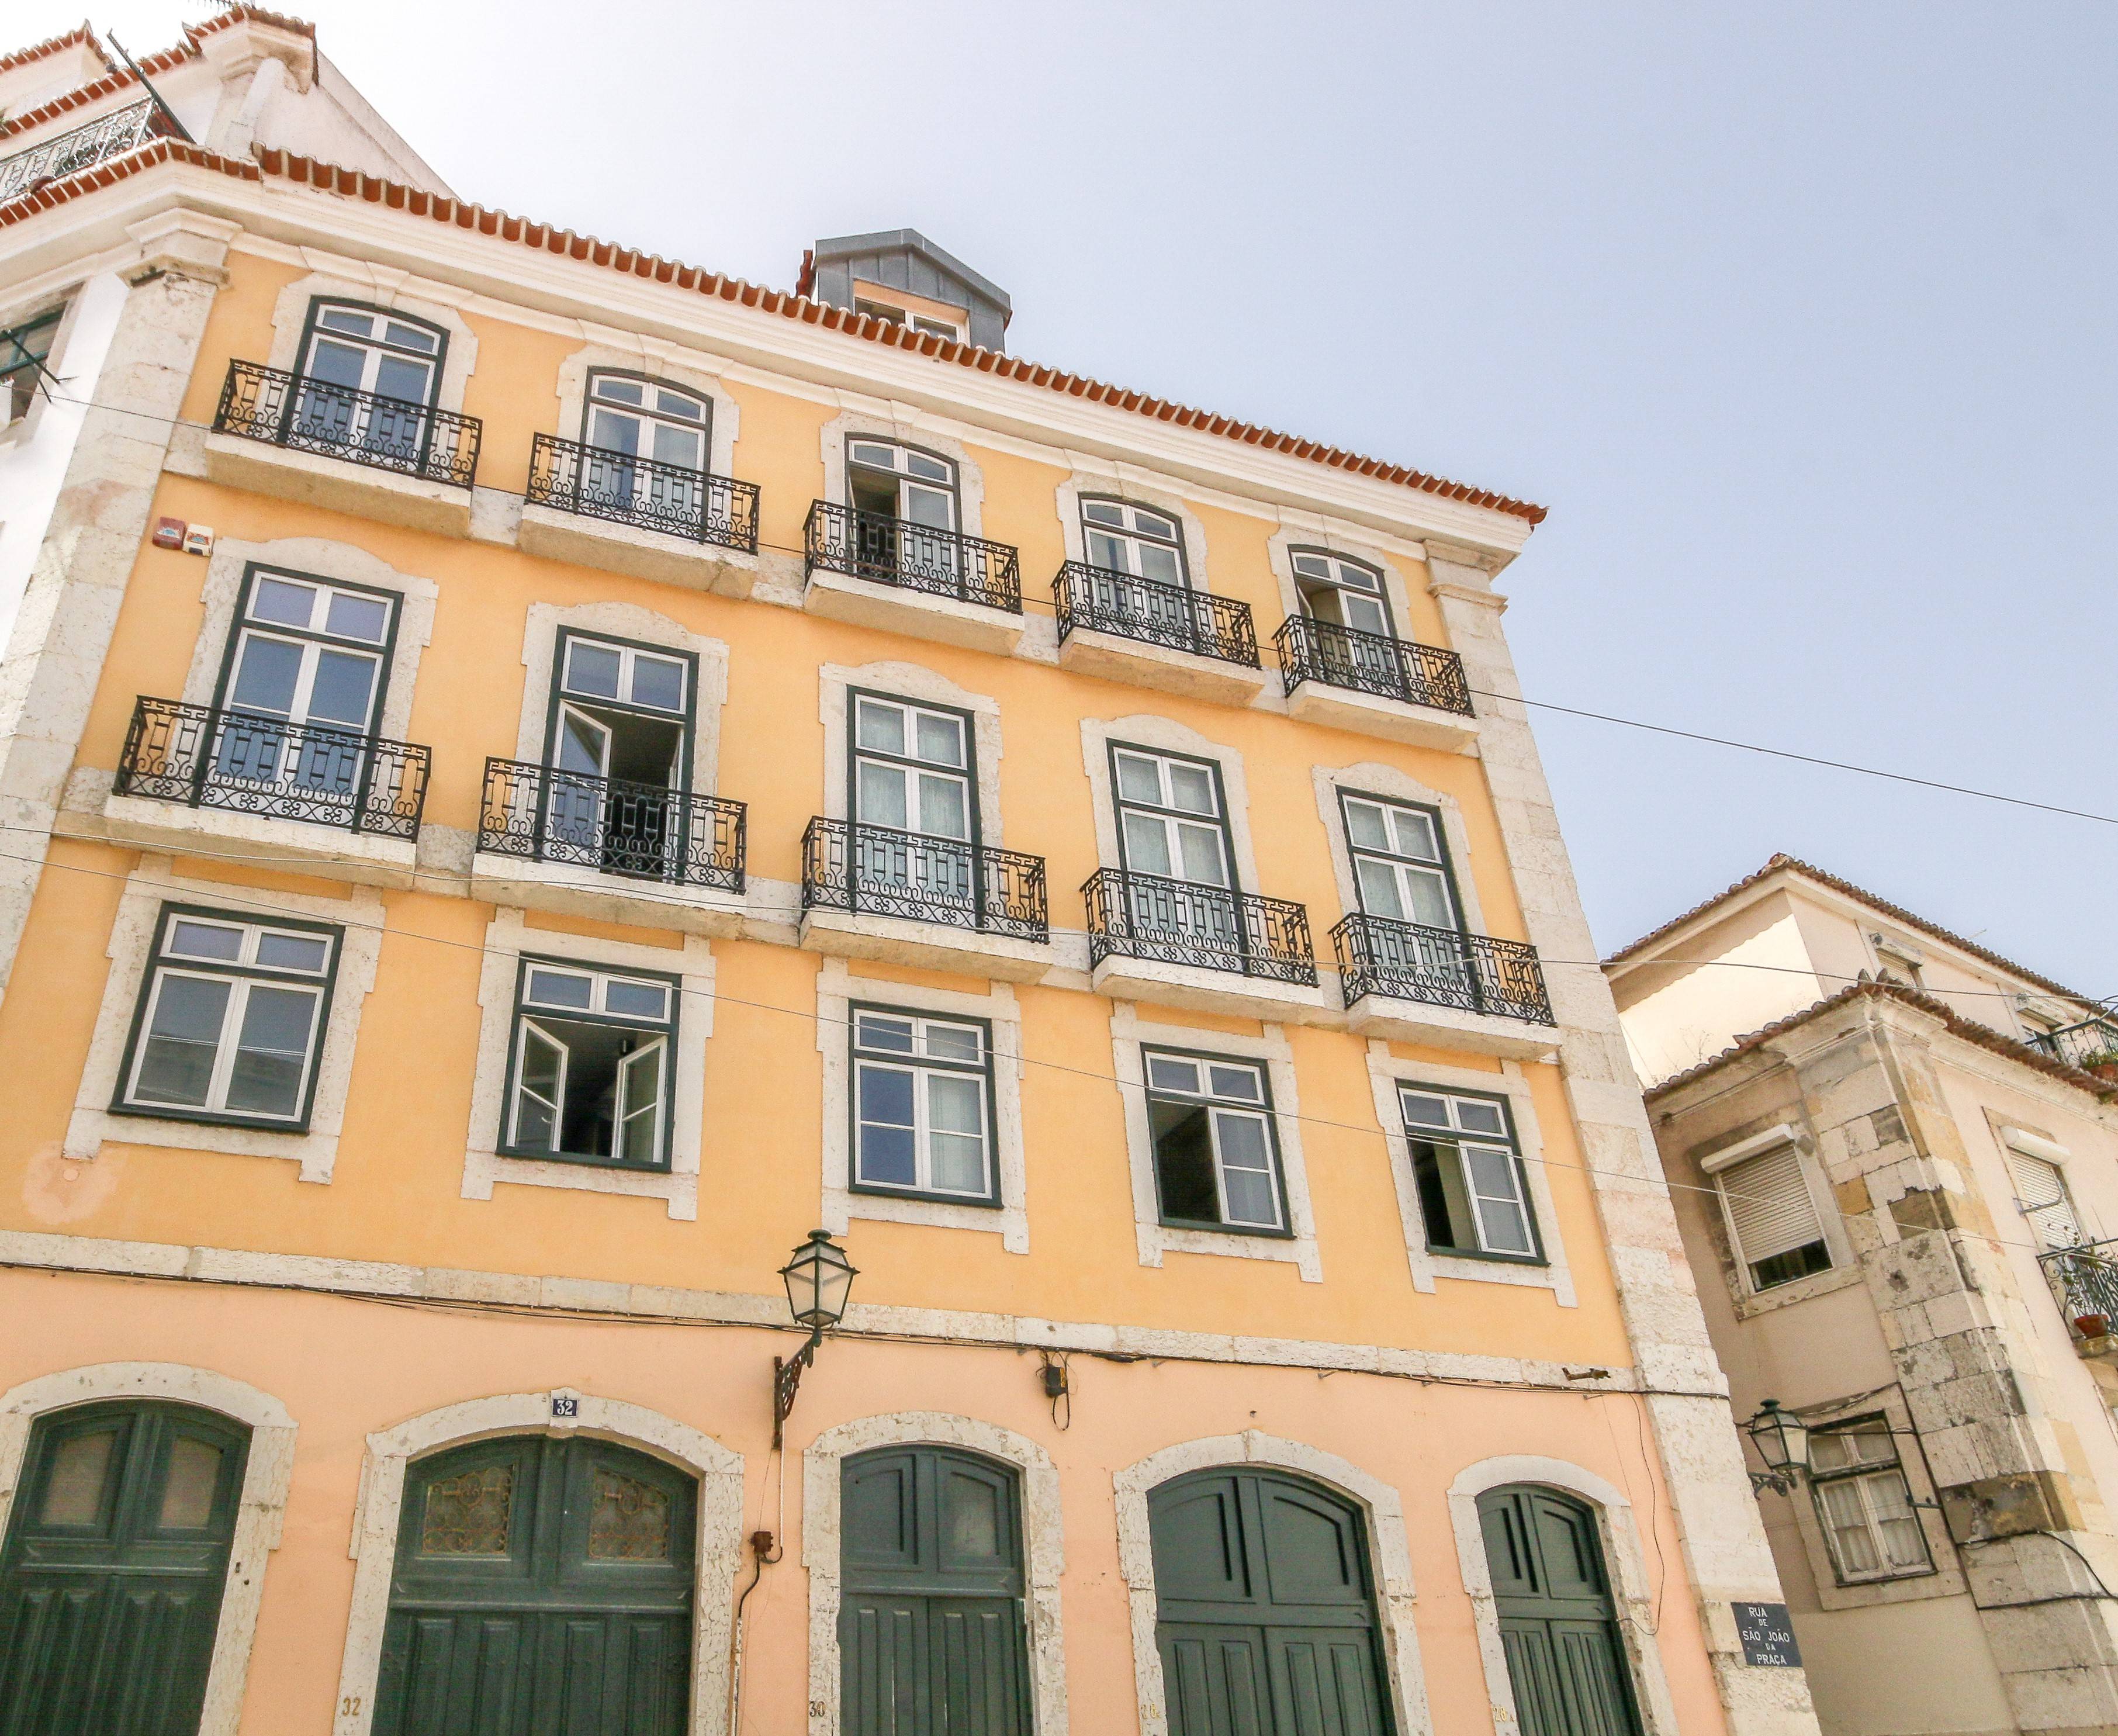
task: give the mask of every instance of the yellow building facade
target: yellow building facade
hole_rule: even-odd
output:
[[[820,244],[799,296],[763,290],[459,202],[289,21],[237,7],[131,73],[83,32],[0,61],[0,308],[13,417],[0,459],[0,582],[15,613],[0,678],[0,1713],[27,1730],[382,1731],[1798,1731],[1814,1728],[1800,1669],[1746,1660],[1736,1607],[1779,1595],[1667,1196],[1515,686],[1493,585],[1542,514],[1515,501],[1021,363],[998,346],[1006,298],[910,231]],[[803,1349],[779,1271],[819,1227],[858,1271],[777,1428],[775,1365]]]

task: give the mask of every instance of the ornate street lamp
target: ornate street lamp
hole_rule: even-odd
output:
[[[1749,1472],[1754,1491],[1769,1488],[1783,1494],[1791,1493],[1809,1468],[1809,1430],[1796,1415],[1782,1409],[1777,1400],[1768,1398],[1744,1428],[1766,1468],[1764,1472]]]
[[[826,1329],[839,1324],[846,1310],[852,1280],[858,1275],[844,1251],[830,1241],[828,1231],[815,1229],[780,1271],[795,1324],[810,1328],[809,1338],[791,1359],[775,1358],[775,1424],[772,1445],[776,1448],[782,1445],[784,1423],[792,1410],[802,1374],[810,1363]]]

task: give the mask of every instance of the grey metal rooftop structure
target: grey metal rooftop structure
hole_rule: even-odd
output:
[[[1012,303],[1006,292],[913,229],[820,239],[805,257],[798,292],[826,303],[851,309],[854,303],[853,283],[862,280],[969,310],[970,343],[994,350],[1003,350]]]

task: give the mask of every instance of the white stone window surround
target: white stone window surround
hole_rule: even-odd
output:
[[[198,1736],[237,1736],[268,1557],[280,1544],[298,1425],[283,1403],[266,1393],[217,1372],[182,1363],[125,1362],[81,1367],[30,1380],[0,1395],[0,1537],[4,1537],[34,1423],[44,1414],[88,1404],[118,1400],[155,1400],[197,1406],[249,1426],[251,1435],[206,1684]]]
[[[1303,614],[1302,595],[1292,563],[1293,551],[1322,549],[1373,568],[1380,574],[1396,638],[1422,643],[1421,636],[1412,630],[1415,618],[1411,601],[1413,593],[1401,567],[1376,542],[1357,539],[1324,520],[1309,526],[1284,522],[1267,540],[1267,554],[1286,618]],[[1415,544],[1413,558],[1424,560],[1424,548]],[[1269,644],[1270,634],[1260,635]]]
[[[1554,1207],[1533,1094],[1521,1062],[1503,1059],[1499,1073],[1395,1057],[1383,1039],[1368,1041],[1367,1063],[1379,1123],[1385,1131],[1414,1289],[1432,1294],[1438,1277],[1550,1289],[1559,1307],[1577,1306],[1576,1291]],[[1461,1091],[1506,1099],[1545,1263],[1540,1265],[1484,1259],[1429,1249],[1399,1092],[1400,1086]]]
[[[1940,1511],[1929,1505],[1912,1508],[1928,1551],[1931,1569],[1842,1585],[1822,1528],[1813,1485],[1806,1483],[1787,1501],[1808,1558],[1819,1604],[1826,1610],[1861,1608],[1967,1594],[1961,1561]],[[1912,1502],[1932,1503],[1938,1500],[1934,1482],[1900,1386],[1894,1386],[1858,1398],[1799,1408],[1799,1419],[1813,1430],[1880,1414],[1893,1432],[1893,1445]]]
[[[830,819],[848,820],[852,694],[857,690],[969,714],[978,811],[977,843],[996,849],[1004,845],[999,775],[1003,748],[999,700],[970,692],[932,669],[913,663],[891,660],[854,666],[826,663],[819,670],[819,717],[824,730],[824,781],[818,814]]]
[[[1655,1587],[1649,1575],[1631,1502],[1624,1492],[1593,1473],[1565,1461],[1533,1454],[1491,1457],[1464,1468],[1451,1482],[1447,1498],[1463,1584],[1470,1599],[1496,1736],[1517,1736],[1520,1729],[1477,1501],[1487,1491],[1514,1484],[1542,1484],[1588,1502],[1597,1517],[1618,1628],[1629,1663],[1645,1736],[1681,1736],[1659,1647]],[[1667,1575],[1676,1564],[1668,1561],[1661,1570]]]
[[[1140,1736],[1168,1736],[1168,1700],[1156,1636],[1158,1611],[1149,1502],[1154,1488],[1195,1471],[1253,1465],[1282,1470],[1324,1484],[1355,1502],[1367,1519],[1367,1542],[1387,1682],[1397,1729],[1412,1736],[1431,1730],[1413,1612],[1415,1588],[1401,1498],[1398,1488],[1334,1454],[1252,1429],[1236,1435],[1197,1439],[1162,1449],[1113,1474],[1120,1570],[1128,1590]]]
[[[1022,1255],[1029,1252],[1025,1151],[1020,1102],[1022,1027],[1019,1005],[1011,985],[997,981],[985,996],[853,974],[844,959],[827,956],[821,961],[817,995],[816,1044],[822,1061],[821,1223],[835,1234],[845,1235],[854,1219],[999,1233],[1005,1251]],[[852,1109],[851,1009],[856,1002],[987,1021],[992,1044],[992,1154],[1001,1197],[999,1207],[854,1190],[850,1185]]]
[[[1120,868],[1126,861],[1120,847],[1117,803],[1112,781],[1110,748],[1114,745],[1138,747],[1209,762],[1219,767],[1233,854],[1237,889],[1245,894],[1266,891],[1259,886],[1243,757],[1240,750],[1223,746],[1170,718],[1149,714],[1135,714],[1113,720],[1084,719],[1081,724],[1084,769],[1090,785],[1098,862],[1108,868]]]
[[[839,1736],[842,1693],[838,1623],[843,1599],[841,1507],[843,1461],[851,1456],[893,1446],[927,1445],[962,1448],[1014,1467],[1020,1479],[1033,1725],[1038,1736],[1066,1736],[1068,1710],[1060,1582],[1065,1566],[1059,1476],[1052,1456],[1036,1442],[997,1424],[947,1412],[907,1412],[849,1419],[818,1434],[803,1453],[802,1561],[809,1581],[808,1736]]]
[[[1712,1150],[1691,1154],[1713,1190],[1729,1254],[1727,1280],[1737,1306],[1764,1303],[1787,1291],[1791,1301],[1841,1287],[1830,1280],[1835,1273],[1859,1271],[1832,1188],[1818,1159],[1815,1139],[1789,1123],[1778,1123]],[[1748,1259],[1736,1234],[1722,1179],[1731,1168],[1784,1147],[1793,1149],[1830,1258],[1828,1270],[1761,1290],[1752,1285]]]
[[[1293,1263],[1305,1282],[1322,1282],[1322,1269],[1304,1163],[1298,1095],[1292,1049],[1282,1026],[1268,1023],[1256,1037],[1146,1021],[1131,1002],[1112,1002],[1112,1028],[1114,1072],[1122,1104],[1135,1218],[1139,1264],[1159,1268],[1169,1252],[1226,1256]],[[1142,1053],[1143,1046],[1172,1048],[1261,1062],[1266,1070],[1272,1100],[1271,1115],[1291,1236],[1176,1227],[1163,1224]]]
[[[707,468],[714,475],[733,476],[734,446],[740,433],[740,408],[721,378],[729,360],[642,335],[583,323],[586,345],[561,361],[555,383],[558,406],[557,438],[581,442],[588,438],[583,418],[589,377],[607,372],[681,388],[706,400],[710,405]]]
[[[948,460],[955,465],[960,533],[973,537],[983,537],[983,479],[981,467],[960,441],[928,425],[927,419],[908,405],[892,404],[884,407],[890,413],[849,409],[821,426],[821,448],[824,474],[823,500],[835,505],[849,505],[846,452],[849,438],[868,437],[920,448]]]
[[[363,1003],[374,986],[386,914],[378,892],[358,887],[344,900],[178,877],[168,854],[145,854],[127,879],[105,955],[112,962],[63,1148],[68,1160],[92,1160],[105,1142],[273,1157],[295,1161],[302,1181],[329,1183],[336,1160]],[[338,929],[335,979],[321,1032],[308,1132],[296,1132],[110,1113],[164,904],[185,904],[221,910],[247,922],[290,914],[322,923]]]
[[[562,1389],[494,1396],[444,1406],[367,1437],[349,1553],[356,1564],[332,1736],[367,1736],[372,1724],[407,1468],[414,1459],[479,1439],[514,1435],[584,1436],[636,1449],[694,1474],[697,1485],[697,1520],[689,1736],[727,1736],[733,1591],[742,1549],[743,1458],[710,1436],[654,1410],[632,1403]],[[577,1414],[562,1419],[554,1417],[554,1400],[571,1400]]]
[[[440,329],[447,336],[432,407],[461,413],[467,382],[475,366],[479,341],[459,309],[473,298],[469,293],[375,262],[307,252],[318,268],[285,286],[275,299],[271,321],[272,339],[264,365],[289,373],[298,369],[311,307],[317,300],[340,301],[401,313]]]
[[[482,1014],[461,1192],[465,1199],[490,1200],[497,1183],[565,1188],[661,1200],[673,1220],[696,1220],[704,1118],[705,1055],[713,1022],[714,966],[708,942],[687,935],[682,950],[596,938],[527,926],[523,910],[502,905],[487,929],[479,997]],[[673,1086],[667,1170],[645,1172],[559,1160],[503,1156],[497,1150],[508,1108],[505,1098],[515,1034],[520,960],[525,953],[622,970],[632,969],[680,979],[673,1049]]]
[[[87,335],[107,350],[117,310],[124,299],[119,279],[107,275],[74,283],[62,289],[40,294],[0,311],[0,331],[19,328],[58,307],[62,310],[44,365],[64,378],[93,377],[93,371],[67,366],[67,350],[86,319]],[[52,402],[49,391],[36,388],[23,415],[12,423],[0,423],[0,450],[30,442]],[[69,396],[86,396],[86,392],[67,393]],[[16,359],[9,345],[8,359]],[[43,386],[50,384],[38,374]]]
[[[1487,933],[1475,877],[1470,871],[1472,845],[1459,799],[1427,785],[1399,768],[1367,760],[1342,767],[1316,766],[1312,772],[1319,814],[1325,827],[1342,914],[1354,914],[1362,911],[1340,793],[1378,797],[1436,811],[1446,849],[1451,888],[1461,917],[1470,933],[1481,936]],[[1329,923],[1319,926],[1328,940]],[[1320,974],[1327,968],[1320,961]]]
[[[1056,498],[1068,562],[1086,563],[1087,557],[1080,505],[1084,497],[1117,498],[1168,514],[1179,524],[1189,587],[1200,592],[1214,590],[1208,579],[1207,544],[1204,525],[1186,499],[1168,480],[1121,464],[1100,468],[1080,455],[1070,455],[1075,468],[1057,485]],[[1271,628],[1260,627],[1260,640],[1269,644]]]

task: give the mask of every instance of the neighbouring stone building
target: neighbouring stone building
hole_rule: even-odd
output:
[[[1760,1493],[1824,1729],[1875,1736],[2118,1731],[2118,1025],[2102,1006],[1808,864],[1778,856],[1758,873],[1612,957],[1606,967],[1648,1101],[1662,1162],[1739,1417],[1773,1398],[1809,1424],[1811,1470],[1792,1491]]]
[[[86,30],[0,58],[0,1727],[13,1736],[617,1736],[1277,1733],[1277,1736],[1810,1736],[1802,1672],[1746,1656],[1734,1609],[1779,1593],[1671,1205],[1515,683],[1496,585],[1543,514],[1510,498],[1046,368],[1007,353],[1010,295],[912,229],[819,241],[789,294],[461,201],[331,66],[307,25],[238,6],[128,71]]]

